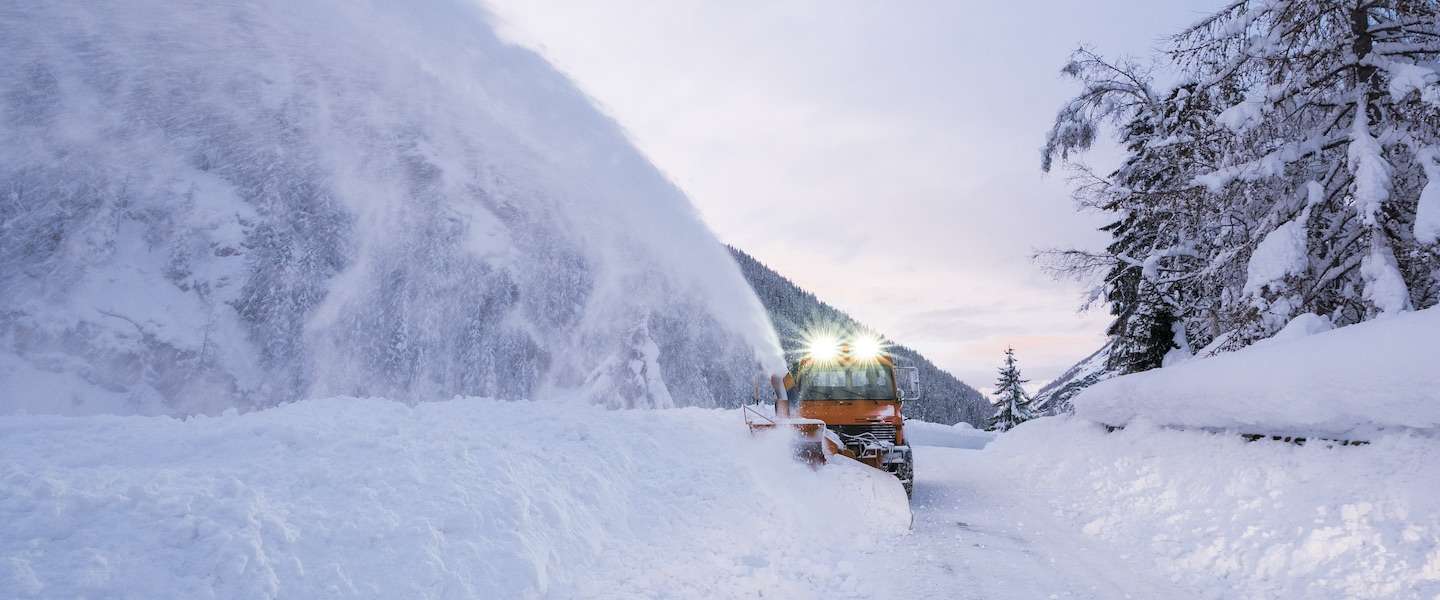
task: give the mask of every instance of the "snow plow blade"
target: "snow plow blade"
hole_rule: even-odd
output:
[[[771,419],[748,422],[752,435],[775,435],[790,436],[788,443],[794,461],[805,463],[822,476],[833,481],[846,497],[855,499],[852,504],[857,510],[845,517],[848,521],[864,526],[863,530],[902,533],[909,530],[913,522],[910,499],[902,483],[890,472],[878,469],[847,456],[821,421],[810,419]]]
[[[855,460],[839,455],[830,455],[822,471],[834,472],[833,476],[841,480],[843,487],[850,489],[861,505],[869,508],[856,515],[869,530],[901,533],[909,530],[914,522],[909,497],[900,481],[888,472],[876,469]]]
[[[752,435],[785,435],[794,460],[804,463],[840,484],[840,488],[849,491],[848,496],[856,499],[855,507],[870,507],[854,516],[873,530],[897,532],[908,531],[913,522],[909,495],[904,484],[892,473],[856,460],[837,434],[827,428],[825,420],[790,417],[784,398],[784,389],[779,377],[771,379],[777,397],[777,406],[773,413],[761,410],[761,404],[743,406],[742,414]]]

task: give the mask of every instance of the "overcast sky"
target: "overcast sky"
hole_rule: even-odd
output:
[[[1169,35],[1217,6],[1217,0],[980,3],[957,0],[914,1],[487,0],[505,35],[544,54],[616,118],[650,159],[684,189],[722,240],[738,246],[829,303],[926,356],[974,386],[988,392],[1004,348],[1013,344],[1026,375],[1038,386],[1099,347],[1108,318],[1102,309],[1079,315],[1083,292],[1077,283],[1053,281],[1029,259],[1036,249],[1070,246],[1101,247],[1105,237],[1094,230],[1106,219],[1074,211],[1062,173],[1041,174],[1037,153],[1056,110],[1077,88],[1057,73],[1071,51],[1082,43],[1109,55],[1147,56]]]

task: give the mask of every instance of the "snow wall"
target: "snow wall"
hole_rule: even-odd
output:
[[[617,406],[735,405],[760,369],[782,366],[770,324],[733,263],[682,195],[575,86],[537,55],[499,41],[481,7],[464,0],[402,2],[319,0],[102,0],[82,3],[21,3],[0,8],[0,397],[0,413],[213,414],[227,407],[265,407],[306,396],[353,395],[413,400],[466,395],[516,399],[581,389],[593,400]]]
[[[850,461],[836,461],[817,471],[789,459],[787,438],[751,438],[735,410],[614,411],[554,402],[510,402],[472,399],[406,404],[375,399],[315,399],[250,413],[184,419],[134,416],[11,416],[0,419],[0,596],[11,598],[829,598],[815,591],[864,575],[863,553],[903,542],[910,516],[903,492],[891,476]],[[890,495],[865,493],[867,482],[883,484]]]
[[[1313,314],[1301,315],[1274,337],[1237,351],[1111,379],[1088,388],[1073,399],[1077,417],[1114,426],[1143,421],[1166,426],[1219,429],[1255,434],[1317,436],[1364,440],[1383,431],[1415,431],[1434,436],[1440,432],[1440,362],[1435,351],[1440,339],[1440,308],[1429,308],[1330,330],[1328,322]]]

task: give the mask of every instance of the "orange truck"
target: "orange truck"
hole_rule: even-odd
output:
[[[757,386],[757,401],[774,394],[774,419],[757,410],[747,410],[747,421],[753,431],[773,429],[783,425],[796,433],[795,449],[797,456],[813,464],[821,464],[831,456],[843,456],[893,474],[903,486],[907,496],[912,493],[914,469],[913,456],[905,435],[902,402],[919,400],[918,371],[912,367],[897,367],[883,342],[878,337],[861,334],[846,340],[838,336],[817,336],[809,340],[803,356],[791,365],[788,374],[772,376],[768,386]]]

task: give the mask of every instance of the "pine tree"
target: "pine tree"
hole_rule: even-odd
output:
[[[988,429],[1003,432],[1008,430],[1023,422],[1034,418],[1030,406],[1030,400],[1023,388],[1023,384],[1029,382],[1022,377],[1012,348],[1007,348],[1003,365],[1000,369],[995,392],[999,400],[995,415],[990,419]]]
[[[1054,271],[1079,276],[1101,271],[1105,275],[1093,293],[1096,299],[1104,299],[1115,319],[1108,328],[1105,363],[1108,371],[1120,375],[1160,367],[1169,351],[1188,346],[1187,324],[1204,321],[1203,290],[1212,288],[1213,275],[1203,269],[1208,240],[1203,230],[1204,191],[1191,183],[1203,165],[1213,164],[1214,152],[1207,146],[1216,111],[1205,96],[1194,94],[1194,86],[1181,86],[1165,94],[1152,90],[1144,69],[1132,62],[1112,63],[1082,48],[1062,72],[1081,81],[1086,91],[1061,110],[1042,156],[1042,168],[1049,169],[1057,157],[1063,160],[1093,143],[1094,129],[1105,122],[1117,126],[1128,154],[1122,166],[1108,176],[1097,175],[1081,163],[1071,163],[1076,202],[1083,208],[1118,214],[1116,220],[1101,228],[1113,238],[1103,253],[1074,250],[1047,253]]]
[[[1425,163],[1440,145],[1440,87],[1434,61],[1440,57],[1440,4],[1432,0],[1271,0],[1237,2],[1177,36],[1172,58],[1188,70],[1201,90],[1227,103],[1218,120],[1225,126],[1220,164],[1196,180],[1215,195],[1230,198],[1229,208],[1248,218],[1247,277],[1227,312],[1237,326],[1236,344],[1270,336],[1296,314],[1315,311],[1342,325],[1413,308],[1433,296],[1436,247],[1417,242],[1412,226],[1422,185],[1440,185],[1427,181]]]
[[[1116,318],[1109,330],[1107,368],[1119,374],[1161,366],[1170,350],[1209,347],[1211,352],[1236,349],[1272,335],[1297,315],[1314,312],[1341,326],[1440,302],[1440,54],[1440,3],[1435,0],[1238,0],[1177,35],[1160,61],[1181,78],[1171,90],[1154,90],[1146,68],[1134,62],[1110,62],[1086,50],[1078,51],[1062,72],[1082,82],[1082,92],[1061,108],[1042,154],[1042,169],[1062,160],[1076,169],[1076,198],[1082,207],[1112,213],[1111,244],[1102,252],[1065,251],[1048,254],[1061,273],[1104,275],[1091,297],[1105,301]],[[1071,159],[1091,146],[1105,125],[1115,127],[1126,150],[1122,166],[1110,175],[1096,175]]]

